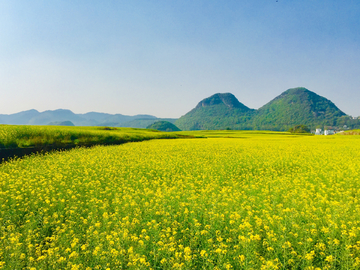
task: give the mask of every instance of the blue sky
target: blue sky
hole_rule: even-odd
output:
[[[199,101],[215,93],[231,92],[244,104],[251,108],[259,108],[289,88],[302,86],[333,101],[344,113],[360,117],[360,0],[337,1],[331,0],[239,0],[235,1],[189,0],[167,1],[163,0],[101,1],[35,0],[31,1],[3,0],[0,4],[0,114],[8,114],[30,109],[44,110],[69,109],[76,113],[83,113],[91,111],[131,115],[140,114],[150,114],[160,117],[180,117],[196,106]]]

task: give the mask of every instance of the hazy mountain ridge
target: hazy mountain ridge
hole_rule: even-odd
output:
[[[145,119],[155,121],[160,119],[156,117],[151,115],[139,115],[131,116],[119,114],[112,114],[92,112],[87,113],[83,114],[76,114],[69,110],[63,109],[53,110],[49,110],[42,112],[33,109],[30,110],[8,115],[0,114],[0,124],[28,125],[47,125],[50,123],[56,122],[71,121],[74,125],[79,126],[121,126],[122,124],[126,125],[127,121],[128,122],[134,121],[138,119]],[[149,122],[146,124],[149,125]]]
[[[83,114],[76,114],[69,110],[62,109],[39,112],[34,109],[13,114],[8,115],[0,114],[0,124],[27,125],[48,125],[49,123],[70,121],[77,126],[105,126],[122,127],[145,128],[157,121],[164,120],[174,124],[182,130],[203,130],[226,129],[259,130],[277,130],[282,131],[287,130],[297,125],[306,125],[312,129],[326,126],[341,129],[346,126],[349,128],[360,128],[360,118],[354,119],[343,112],[331,101],[303,87],[289,89],[284,92],[257,110],[249,108],[243,104],[231,93],[218,93],[204,99],[198,103],[196,107],[178,119],[170,118],[160,118],[150,115],[139,115],[131,116],[119,114],[111,114],[95,112],[90,112]]]
[[[303,87],[289,89],[284,92],[257,110],[248,108],[237,100],[232,94],[226,93],[222,94],[218,93],[199,102],[195,108],[180,118],[174,124],[183,130],[212,129],[246,129],[269,130],[275,130],[284,131],[296,125],[306,125],[313,129],[319,127],[330,126],[336,128],[341,128],[345,125],[351,128],[356,128],[360,127],[360,119],[353,119],[340,110],[333,102]],[[231,104],[241,104],[236,106],[229,106],[227,100],[231,100]]]

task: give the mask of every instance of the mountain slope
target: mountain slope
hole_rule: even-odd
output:
[[[27,123],[34,117],[38,116],[41,113],[36,110],[32,109],[32,110],[23,111],[18,113],[8,115],[2,114],[0,116],[0,122],[1,124],[5,124],[22,125]]]
[[[93,112],[88,112],[90,113],[82,114],[81,117],[82,117],[89,121],[92,121],[98,123],[96,124],[105,125],[117,125],[138,119],[147,119],[156,121],[154,120],[158,119],[154,116],[150,115],[139,115],[131,116],[119,114],[110,115],[112,114],[110,114]]]
[[[51,122],[68,121],[70,121],[77,125],[80,123],[84,122],[85,119],[73,113],[72,111],[63,109],[60,109],[56,110],[51,110],[45,111],[34,117],[29,120],[27,124],[34,125],[46,125]]]
[[[335,126],[339,117],[345,116],[345,113],[338,109],[334,103],[329,100],[314,93],[305,88],[300,87],[289,89],[262,107],[258,109],[252,121],[254,129],[283,130],[287,130],[295,125],[299,125],[301,124],[306,125],[313,129],[317,126]]]
[[[198,104],[195,109],[198,109],[202,107],[210,107],[216,105],[224,105],[229,108],[236,108],[242,111],[249,111],[250,109],[238,101],[238,100],[233,94],[229,93],[218,93],[204,99],[200,102]]]
[[[195,108],[183,116],[178,119],[175,123],[176,126],[183,130],[217,129],[235,128],[242,129],[247,129],[251,128],[248,124],[254,111],[238,101],[235,96],[230,93],[218,93],[199,102]]]

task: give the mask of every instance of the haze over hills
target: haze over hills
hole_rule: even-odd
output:
[[[355,128],[360,127],[360,119],[353,119],[337,108],[335,104],[329,100],[314,93],[305,88],[300,87],[289,89],[274,99],[257,110],[251,109],[242,104],[231,93],[216,94],[199,102],[195,108],[175,121],[175,125],[184,130],[211,129],[237,129],[274,130],[285,131],[296,125],[306,125],[312,129],[319,127],[330,126],[337,129],[343,128],[345,125],[351,128]]]
[[[140,115],[130,116],[119,114],[109,114],[105,113],[91,112],[83,114],[76,114],[69,110],[60,109],[56,110],[50,110],[42,112],[33,109],[30,110],[8,115],[0,114],[0,124],[29,125],[47,125],[54,122],[71,121],[74,125],[79,126],[118,126],[127,125],[127,123],[132,123],[138,121],[146,121],[146,124],[144,124],[144,128],[150,124],[160,119],[151,115]]]
[[[122,127],[145,128],[157,121],[164,120],[174,124],[182,130],[202,130],[227,129],[260,130],[277,130],[282,131],[287,130],[297,125],[306,125],[312,129],[326,126],[338,129],[343,129],[345,125],[349,128],[360,128],[360,119],[354,119],[343,112],[331,101],[305,88],[300,87],[287,90],[257,110],[249,108],[243,104],[231,93],[218,93],[204,99],[198,103],[196,107],[178,119],[166,118],[160,118],[150,115],[139,115],[131,116],[119,114],[112,114],[93,112],[82,114],[76,114],[69,110],[60,109],[58,110],[39,112],[35,109],[8,115],[0,114],[0,124],[29,125],[47,125],[66,121],[70,121],[77,126],[105,126]]]

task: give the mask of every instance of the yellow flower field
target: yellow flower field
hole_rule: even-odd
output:
[[[2,164],[0,170],[0,268],[5,269],[287,269],[360,269],[360,136],[306,137],[264,135],[244,138],[224,138],[157,140],[113,146],[100,146],[89,149],[75,149],[70,151],[37,156]]]

